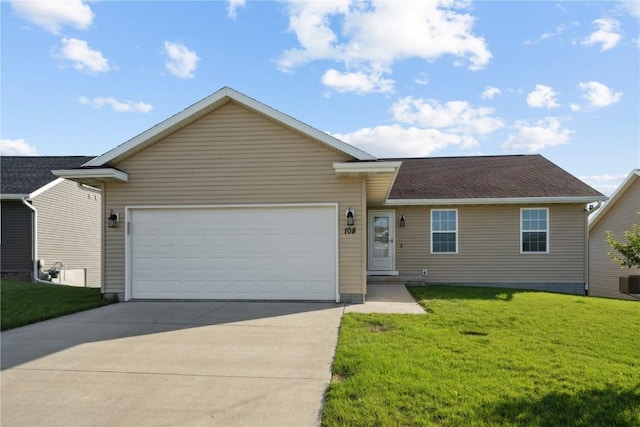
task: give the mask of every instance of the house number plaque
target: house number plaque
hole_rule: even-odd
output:
[[[349,226],[344,228],[344,234],[356,234],[356,227],[354,226]]]

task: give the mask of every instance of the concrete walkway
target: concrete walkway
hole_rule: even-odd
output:
[[[403,285],[369,285],[367,303],[355,305],[323,303],[268,302],[130,302],[111,305],[7,331],[1,334],[1,371],[0,419],[3,426],[156,426],[165,425],[188,426],[315,426],[319,424],[324,393],[329,382],[342,312],[408,313],[425,314]]]
[[[324,391],[329,383],[343,305],[327,303],[201,302],[127,302],[99,308],[8,331],[2,333],[1,420],[3,426],[195,426],[204,425],[227,426],[318,426]]]
[[[368,284],[367,289],[366,303],[362,304],[347,305],[344,312],[373,313],[420,314],[425,314],[424,310],[409,293],[405,286],[401,284]]]

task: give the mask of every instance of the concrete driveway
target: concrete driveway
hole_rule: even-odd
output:
[[[328,303],[236,302],[127,302],[104,307],[1,333],[1,422],[3,426],[154,426],[175,425],[188,426],[209,425],[232,426],[313,426],[318,424],[324,391],[330,380],[330,371],[344,306]]]

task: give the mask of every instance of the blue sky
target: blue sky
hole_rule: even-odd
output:
[[[636,1],[379,1],[143,1],[19,0],[1,2],[1,151],[5,155],[100,155],[226,85],[379,157],[408,157],[516,154],[539,153],[608,195],[632,169],[640,167],[640,2]]]

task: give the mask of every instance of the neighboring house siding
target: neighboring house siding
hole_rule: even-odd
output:
[[[619,292],[619,276],[640,275],[640,269],[622,269],[618,263],[607,255],[612,250],[607,241],[606,236],[607,231],[613,232],[616,240],[623,242],[627,241],[624,235],[625,231],[630,231],[633,224],[639,223],[640,201],[640,179],[636,179],[634,183],[620,196],[615,204],[605,214],[590,231],[589,252],[589,295],[628,299],[638,299]]]
[[[106,184],[104,217],[112,209],[123,215],[118,228],[105,228],[105,293],[123,293],[125,284],[125,233],[124,214],[125,206],[156,205],[197,205],[337,202],[339,206],[339,291],[343,294],[365,294],[365,259],[363,255],[366,219],[365,190],[362,178],[337,178],[332,163],[350,160],[349,156],[324,146],[234,103],[229,103],[173,134],[113,166],[129,173],[129,183]],[[346,235],[341,233],[345,226],[344,212],[350,207],[356,210],[358,234]]]
[[[38,212],[38,258],[45,260],[45,267],[51,267],[56,262],[61,262],[68,270],[79,269],[86,269],[86,285],[90,287],[101,287],[101,241],[100,237],[101,213],[101,194],[97,191],[80,187],[77,183],[65,180],[33,198],[33,204]]]
[[[29,279],[32,277],[33,266],[32,251],[32,211],[20,201],[2,201],[0,209],[1,223],[1,229],[0,233],[1,239],[0,247],[1,257],[1,269],[3,277]]]
[[[406,227],[396,227],[396,266],[401,276],[415,277],[421,275],[422,269],[428,269],[428,275],[422,279],[430,283],[485,283],[489,284],[510,283],[556,283],[574,284],[577,292],[585,281],[585,238],[586,216],[583,204],[552,204],[544,205],[440,206],[434,206],[433,209],[458,209],[458,254],[432,254],[430,249],[430,207],[396,208],[396,216],[405,215]],[[520,210],[524,207],[549,207],[549,254],[520,254]]]

